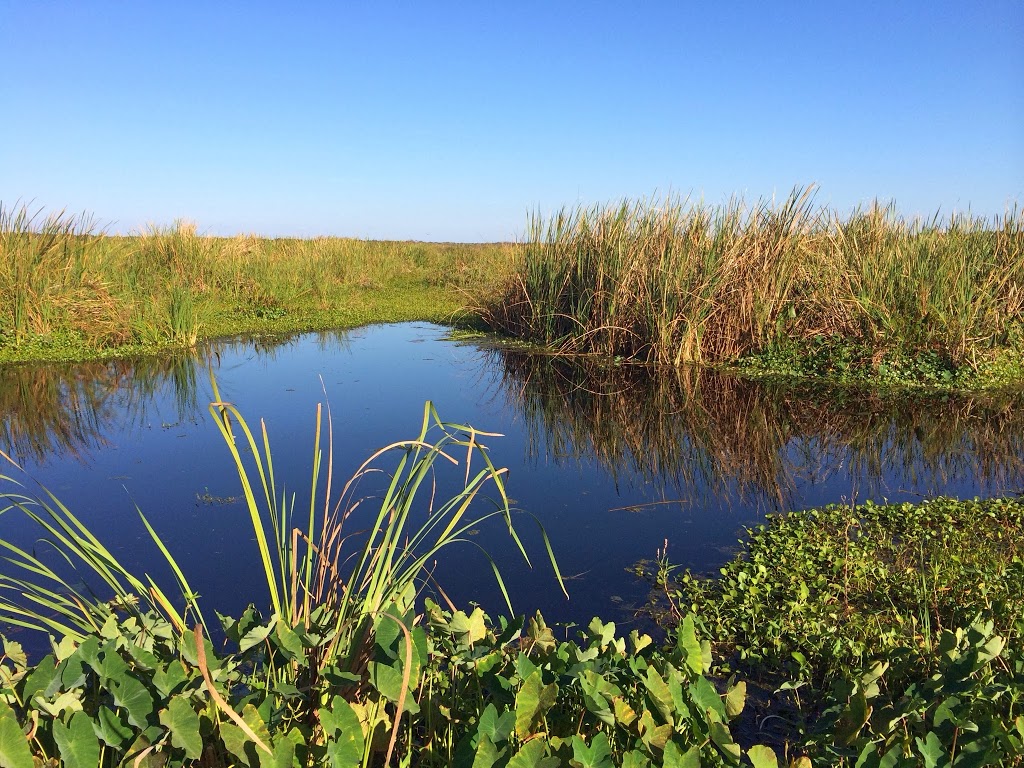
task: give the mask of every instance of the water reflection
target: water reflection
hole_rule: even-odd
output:
[[[971,397],[918,394],[884,394],[787,383],[751,381],[705,369],[688,368],[656,372],[639,366],[611,366],[587,359],[556,358],[502,349],[491,351],[489,364],[500,367],[502,389],[523,411],[530,455],[561,460],[594,459],[616,479],[641,478],[669,495],[706,503],[710,497],[782,508],[799,505],[803,489],[842,475],[850,498],[879,498],[900,490],[927,495],[948,492],[949,486],[966,482],[985,495],[1019,489],[1024,475],[1024,396],[1018,391]]]
[[[111,432],[145,422],[155,401],[170,404],[178,421],[194,418],[206,410],[208,396],[199,394],[211,371],[217,372],[224,357],[250,354],[269,364],[304,336],[312,339],[323,354],[347,348],[348,337],[345,331],[326,331],[321,333],[241,338],[210,342],[198,352],[182,351],[168,355],[137,358],[129,360],[93,361],[71,364],[56,363],[0,365],[0,448],[21,464],[27,461],[42,463],[52,456],[86,459],[91,452],[107,446]]]

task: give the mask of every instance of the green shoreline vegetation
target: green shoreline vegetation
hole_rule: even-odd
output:
[[[563,354],[592,354],[611,359],[667,365],[695,363],[723,368],[748,376],[817,378],[876,387],[922,387],[965,391],[1018,386],[1024,381],[1024,212],[1016,208],[991,221],[966,214],[908,222],[891,206],[874,205],[844,217],[813,202],[813,189],[797,189],[781,203],[735,201],[718,207],[678,200],[624,201],[618,206],[564,209],[549,217],[533,216],[520,243],[452,244],[320,238],[307,240],[201,236],[186,222],[132,236],[99,235],[91,218],[0,205],[0,362],[128,356],[194,345],[201,338],[348,327],[380,322],[425,320],[483,328]]]
[[[245,236],[230,238],[202,236],[187,222],[133,236],[99,235],[89,217],[58,214],[47,216],[23,206],[5,209],[0,203],[0,362],[109,358],[158,353],[191,347],[199,340],[253,333],[270,334],[352,327],[373,323],[425,320],[451,324],[459,315],[470,293],[490,284],[509,262],[510,245],[368,241],[342,238],[274,239]]]
[[[266,589],[238,619],[211,613],[144,516],[158,566],[174,576],[171,585],[133,574],[50,492],[30,493],[12,460],[0,474],[0,520],[22,514],[37,524],[49,546],[29,552],[0,537],[0,768],[123,766],[459,766],[489,768],[750,766],[766,768],[1024,765],[1024,504],[1019,498],[827,507],[775,516],[741,542],[741,553],[714,577],[678,572],[664,550],[643,570],[655,587],[649,613],[666,636],[655,638],[594,619],[584,630],[548,626],[541,616],[496,619],[447,604],[429,563],[486,520],[502,525],[525,558],[504,481],[476,429],[442,421],[428,402],[418,436],[377,452],[341,491],[333,489],[330,412],[317,411],[309,498],[287,497],[275,482],[268,436],[253,432],[230,403],[210,405],[239,477]],[[203,237],[187,224],[122,238],[98,234],[88,218],[0,208],[0,362],[108,357],[193,347],[200,338],[345,326],[394,320],[465,318],[560,355],[661,365],[663,374],[689,376],[682,362],[739,371],[749,376],[832,380],[871,387],[978,389],[1019,386],[1024,377],[1024,214],[1016,210],[996,222],[964,216],[911,224],[878,205],[842,220],[799,189],[778,205],[625,202],[614,208],[571,209],[533,221],[522,244],[476,245]],[[725,440],[714,456],[756,452],[752,479],[770,489],[775,446],[759,432],[720,436],[713,408],[695,417],[694,429]],[[614,396],[543,413],[544,424],[567,429],[634,406]],[[659,437],[656,432],[607,433],[610,462]],[[50,635],[52,652],[32,660],[8,630],[18,627]],[[384,484],[372,510],[358,486],[379,468]],[[540,528],[554,588],[562,587],[555,551]],[[432,478],[450,471],[457,492],[437,496]],[[723,383],[722,406],[741,394]],[[665,451],[679,443],[666,432]]]
[[[317,409],[309,499],[278,495],[267,434],[257,437],[230,403],[210,405],[238,473],[256,544],[253,552],[266,577],[263,610],[251,605],[238,619],[204,613],[200,598],[154,528],[141,518],[175,587],[133,574],[55,496],[4,489],[0,516],[25,515],[39,525],[55,556],[37,555],[0,540],[7,566],[0,576],[0,618],[6,628],[24,627],[50,634],[52,651],[36,662],[12,637],[0,637],[0,764],[5,768],[135,766],[355,767],[384,765],[617,768],[716,766],[1019,766],[1024,764],[1024,607],[1019,586],[1024,577],[1024,504],[1015,499],[963,502],[941,499],[915,505],[832,507],[777,517],[755,532],[718,579],[674,575],[666,551],[653,564],[665,641],[595,619],[571,640],[541,617],[491,620],[478,606],[469,613],[433,602],[432,561],[488,519],[504,526],[525,558],[500,468],[493,464],[477,429],[443,422],[428,402],[418,437],[377,451],[339,492],[332,490],[331,416]],[[366,520],[348,520],[365,498],[357,484],[381,467],[385,489]],[[430,478],[449,463],[461,490],[437,500]],[[555,587],[562,585],[555,556],[541,528]],[[14,466],[0,480],[21,485]]]
[[[781,203],[735,201],[719,207],[683,201],[625,201],[617,206],[563,209],[550,217],[534,216],[499,295],[481,310],[492,328],[572,354],[586,354],[673,366],[688,362],[725,367],[759,375],[804,376],[969,390],[1020,383],[1024,375],[1024,213],[1017,208],[992,221],[964,214],[911,223],[898,216],[894,205],[857,210],[846,218],[814,204],[811,188],[796,190]]]

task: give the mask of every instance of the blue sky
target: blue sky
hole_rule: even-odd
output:
[[[1024,199],[1024,2],[697,3],[665,2],[512,3],[372,2],[313,3],[61,2],[0,0],[0,200],[90,212],[116,232],[187,217],[212,234],[317,235],[468,241],[510,239],[523,232],[528,211],[674,192],[720,203],[736,193],[752,200],[811,182],[820,185],[818,200],[844,211],[874,198],[895,199],[906,215],[966,209],[991,216]]]

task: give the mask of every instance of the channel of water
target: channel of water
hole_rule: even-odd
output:
[[[1024,397],[1010,392],[978,398],[885,395],[757,383],[698,369],[654,375],[648,369],[557,359],[470,342],[451,342],[439,325],[403,324],[274,339],[213,342],[197,356],[114,362],[0,367],[0,447],[81,517],[127,565],[171,583],[135,511],[135,504],[149,517],[208,605],[229,616],[265,599],[255,545],[230,456],[208,410],[214,373],[223,399],[233,402],[254,425],[263,419],[271,436],[276,476],[303,504],[308,492],[316,403],[329,403],[334,422],[336,478],[345,478],[378,447],[417,435],[426,399],[433,402],[442,418],[505,435],[487,440],[495,463],[509,468],[508,492],[522,513],[515,518],[535,567],[527,568],[499,522],[472,532],[473,541],[491,553],[508,584],[516,612],[542,611],[549,622],[586,623],[595,615],[627,625],[648,594],[649,586],[630,569],[667,544],[673,563],[711,573],[733,555],[745,526],[759,524],[768,513],[857,500],[915,500],[943,493],[961,498],[1017,492],[1024,488]],[[457,606],[481,603],[493,616],[505,610],[487,561],[474,546],[464,545],[445,554],[433,574]],[[43,551],[36,529],[13,513],[0,516],[0,538]],[[566,580],[570,598],[563,597],[546,560],[534,517],[545,527]]]

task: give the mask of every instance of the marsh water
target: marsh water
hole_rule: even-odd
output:
[[[329,402],[334,426],[334,474],[344,478],[377,448],[418,433],[426,399],[433,402],[442,418],[505,435],[487,440],[494,463],[509,468],[507,490],[520,510],[515,520],[535,566],[526,567],[499,520],[471,532],[473,541],[492,555],[507,582],[516,612],[542,611],[550,622],[586,622],[594,615],[628,624],[649,588],[630,569],[665,546],[673,563],[711,573],[733,555],[744,530],[773,512],[868,499],[902,501],[942,494],[963,498],[1017,492],[1024,488],[1024,396],[1008,393],[978,398],[879,395],[761,383],[700,370],[669,372],[552,358],[478,343],[447,341],[445,327],[405,324],[271,340],[240,340],[211,343],[196,356],[80,364],[0,367],[0,447],[74,511],[128,566],[168,579],[134,507],[143,510],[207,603],[226,615],[265,599],[253,536],[230,455],[208,409],[212,372],[224,398],[255,424],[264,419],[272,444],[276,477],[301,500],[308,495],[316,404]],[[476,547],[464,545],[443,555],[433,575],[458,606],[480,603],[493,615],[505,611],[488,562]],[[0,538],[43,551],[36,530],[19,515],[0,515]],[[571,596],[563,597],[546,559],[534,517],[545,527]]]

